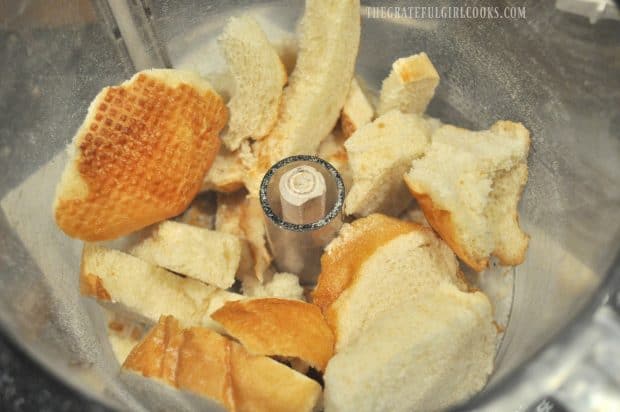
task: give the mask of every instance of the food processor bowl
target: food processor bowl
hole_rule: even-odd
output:
[[[376,93],[396,58],[426,50],[442,79],[427,113],[449,124],[480,130],[503,118],[521,122],[531,131],[532,143],[529,159],[529,181],[520,204],[521,225],[531,238],[526,260],[512,271],[499,268],[484,276],[509,276],[510,286],[495,291],[513,304],[496,360],[496,369],[487,388],[464,409],[488,407],[524,378],[523,371],[556,345],[558,337],[569,338],[591,320],[590,313],[620,287],[620,205],[620,23],[603,19],[592,25],[587,18],[556,10],[553,2],[525,1],[472,1],[467,6],[524,8],[525,18],[420,18],[388,16],[387,7],[462,6],[461,2],[408,3],[384,0],[362,2],[362,32],[356,71],[365,87]],[[136,70],[159,66],[195,70],[216,85],[226,67],[217,50],[216,38],[229,16],[249,13],[256,18],[274,43],[288,47],[294,44],[295,25],[304,10],[302,1],[195,1],[189,0],[41,1],[0,3],[0,322],[2,332],[50,372],[80,392],[114,408],[141,410],[163,405],[189,410],[197,404],[188,395],[169,393],[166,401],[152,399],[150,390],[126,379],[118,379],[119,368],[106,338],[104,317],[96,303],[78,295],[78,271],[81,242],[66,237],[54,224],[51,208],[55,187],[66,160],[64,150],[86,113],[89,103],[101,88],[127,80]]]

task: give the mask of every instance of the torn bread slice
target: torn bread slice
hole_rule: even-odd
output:
[[[300,285],[298,276],[290,273],[276,273],[269,276],[265,275],[262,282],[253,275],[241,277],[242,287],[242,295],[249,297],[264,298],[268,297],[300,300],[304,300],[304,289]]]
[[[215,158],[212,166],[206,174],[201,187],[202,192],[210,190],[227,193],[234,192],[244,187],[245,169],[240,157],[239,151],[230,151],[225,147],[221,147],[219,152]]]
[[[228,129],[221,138],[229,151],[238,149],[242,141],[250,137],[259,139],[267,135],[276,123],[283,88],[287,80],[287,73],[276,51],[257,22],[251,16],[231,17],[218,40],[221,50],[227,62],[230,71],[235,81],[235,91],[228,105],[231,115]]]
[[[251,274],[262,281],[264,275],[271,263],[272,258],[268,249],[262,208],[258,199],[247,197],[245,191],[240,191],[232,194],[218,194],[218,203],[216,217],[216,230],[234,235],[246,242],[242,242],[241,263],[238,273],[239,277]]]
[[[341,129],[345,139],[352,135],[357,130],[366,124],[371,122],[374,116],[374,110],[371,104],[360,87],[358,82],[354,77],[353,79],[346,100],[342,109],[340,119]]]
[[[388,112],[388,111],[396,109],[406,113],[413,113],[420,114],[424,113],[435,92],[435,90],[439,83],[440,77],[426,53],[422,52],[405,58],[400,58],[393,63],[391,71],[389,75],[383,82],[380,97],[380,101],[377,110],[379,116]]]
[[[325,411],[357,412],[368,411],[432,411],[445,410],[454,404],[468,399],[484,387],[493,368],[495,353],[496,331],[493,324],[492,307],[487,297],[482,292],[464,293],[450,283],[443,283],[399,304],[394,304],[370,324],[356,342],[342,350],[331,359],[324,376],[325,386]]]
[[[381,313],[402,302],[414,299],[443,282],[452,283],[465,290],[466,286],[460,277],[457,261],[451,250],[427,227],[375,214],[356,221],[341,231],[338,237],[330,244],[321,260],[322,269],[312,301],[320,306],[336,337],[336,352],[340,351],[363,334],[366,326]]]
[[[212,315],[213,319],[220,323],[229,335],[236,339],[252,354],[290,358],[298,358],[318,370],[323,371],[333,354],[334,346],[334,336],[317,306],[295,300],[272,298],[259,298],[236,302],[229,302]]]
[[[185,210],[199,189],[205,174],[212,164],[220,145],[218,134],[227,122],[227,110],[222,100],[206,81],[191,72],[176,70],[145,70],[118,86],[104,88],[91,103],[87,115],[68,148],[69,160],[56,191],[54,203],[54,216],[59,227],[70,236],[90,241],[115,239],[162,220],[178,215]]]
[[[508,121],[498,121],[489,130],[476,132],[448,125],[437,129],[432,138],[433,142],[424,157],[413,161],[411,170],[404,178],[411,192],[417,200],[430,224],[464,262],[476,271],[481,271],[487,267],[490,255],[496,255],[504,265],[518,265],[524,260],[529,238],[519,227],[517,205],[527,180],[527,158],[530,142],[529,131],[521,124]]]
[[[195,327],[184,329],[172,316],[163,317],[146,337],[130,354],[124,364],[123,368],[153,379],[159,380],[173,387],[211,398],[230,411],[313,411],[321,399],[321,386],[316,382],[276,361],[264,356],[251,355],[239,344],[205,328]]]
[[[336,168],[340,175],[347,190],[351,187],[353,180],[352,174],[348,159],[348,155],[344,143],[346,139],[343,133],[336,128],[329,135],[321,144],[318,151],[318,156],[328,162]]]
[[[211,319],[210,315],[225,303],[225,301],[243,299],[242,295],[224,291],[196,280],[182,277],[123,252],[104,248],[93,244],[85,244],[82,255],[80,274],[80,291],[82,295],[97,298],[100,302],[111,304],[110,309],[134,315],[138,320],[154,323],[163,315],[172,315],[185,325],[203,326],[218,329],[219,325]]]
[[[397,215],[407,207],[410,197],[402,177],[411,167],[411,161],[422,156],[430,141],[430,127],[422,117],[394,110],[383,115],[356,131],[345,143],[353,178],[353,184],[345,200],[345,211],[346,215],[365,216],[375,212]]]
[[[347,96],[353,76],[360,38],[360,7],[359,0],[308,0],[299,27],[299,49],[295,68],[284,91],[279,117],[275,127],[265,139],[255,143],[254,152],[257,158],[257,169],[252,172],[252,180],[247,186],[252,196],[257,196],[261,180],[268,168],[281,159],[296,154],[316,154],[321,142],[335,126]]]
[[[229,288],[234,282],[236,273],[240,263],[241,253],[241,242],[238,237],[222,232],[214,231],[173,221],[164,221],[153,228],[152,232],[138,243],[132,247],[129,253],[141,259],[172,271],[224,289]]]

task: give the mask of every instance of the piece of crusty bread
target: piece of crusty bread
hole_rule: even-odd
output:
[[[172,271],[224,289],[229,288],[234,282],[241,256],[241,241],[237,237],[227,233],[210,230],[186,224],[172,221],[164,221],[155,226],[151,233],[131,248],[129,253],[141,259]]]
[[[162,317],[146,338],[130,353],[122,368],[163,382],[176,388],[189,391],[213,399],[230,411],[313,411],[321,398],[321,388],[318,383],[276,361],[264,356],[251,355],[241,345],[206,328],[195,327],[183,329],[177,320],[172,317]]]
[[[360,9],[359,0],[307,0],[298,31],[298,41],[299,49],[295,68],[284,91],[278,120],[275,127],[265,139],[255,143],[254,153],[257,158],[257,168],[252,171],[251,181],[246,185],[251,195],[256,197],[264,173],[275,163],[283,158],[297,154],[316,154],[320,143],[329,133],[336,123],[347,96],[354,71],[360,36]]]
[[[219,329],[219,325],[211,319],[210,315],[225,303],[225,301],[243,299],[242,295],[228,292],[192,279],[182,277],[123,252],[104,248],[93,244],[85,244],[82,256],[80,274],[80,291],[83,295],[93,297],[102,302],[112,303],[113,309],[135,315],[137,319],[156,323],[161,315],[172,315],[185,325],[205,326]]]
[[[458,265],[454,254],[429,228],[374,213],[366,218],[359,219],[342,229],[337,238],[330,244],[321,260],[322,269],[312,300],[321,308],[336,337],[336,352],[353,342],[364,333],[365,327],[380,314],[401,302],[411,300],[444,282],[452,283],[466,290],[465,285],[459,276]]]
[[[508,121],[498,121],[489,130],[476,132],[448,125],[439,128],[432,136],[432,143],[424,157],[413,161],[411,171],[404,176],[407,185],[421,207],[428,221],[461,259],[476,271],[481,271],[487,266],[490,254],[497,256],[504,265],[516,265],[524,260],[529,237],[519,228],[517,206],[522,191],[527,181],[527,158],[530,142],[529,132],[522,124]]]
[[[251,16],[231,17],[222,34],[218,39],[221,50],[227,62],[230,71],[235,81],[235,90],[228,104],[230,112],[230,120],[227,131],[222,135],[222,141],[229,150],[236,150],[244,139],[250,138],[259,139],[267,135],[276,123],[283,88],[287,80],[286,71],[276,51],[257,22]]]
[[[318,156],[327,161],[336,168],[341,176],[346,189],[349,190],[352,184],[353,180],[352,174],[348,159],[348,155],[344,143],[346,139],[342,132],[336,128],[322,141],[318,151]]]
[[[410,196],[401,176],[410,168],[412,160],[422,156],[430,141],[430,127],[424,119],[414,114],[407,114],[394,110],[379,117],[356,131],[345,143],[353,178],[353,184],[345,200],[345,211],[346,215],[366,216],[377,211],[396,216],[407,207]]]
[[[261,281],[271,262],[272,258],[267,246],[266,233],[262,208],[258,199],[247,197],[245,191],[240,191],[232,194],[218,194],[218,202],[216,217],[216,230],[234,235],[246,242],[242,242],[241,263],[238,274],[239,278],[251,274]]]
[[[249,276],[245,276],[241,278],[242,286],[241,286],[243,295],[249,297],[260,297],[264,298],[269,297],[288,299],[304,300],[304,289],[299,285],[299,276],[289,273],[276,273],[272,275],[265,274],[262,282],[256,278],[253,274]]]
[[[355,78],[353,78],[347,97],[341,112],[340,121],[342,133],[343,133],[345,138],[347,138],[352,135],[355,131],[366,124],[371,122],[374,116],[374,110],[371,104],[360,87],[359,84]]]
[[[387,113],[388,111],[396,109],[406,113],[413,113],[420,114],[424,113],[430,101],[434,95],[435,90],[439,83],[440,77],[426,53],[423,52],[404,58],[397,59],[392,65],[392,69],[388,77],[383,81],[377,113],[380,115]]]
[[[345,348],[333,357],[324,376],[325,386],[325,412],[370,411],[433,411],[444,410],[455,403],[466,400],[483,388],[492,370],[495,353],[496,331],[493,324],[492,307],[487,297],[480,292],[465,294],[449,283],[443,283],[399,304],[391,305],[390,309],[373,321],[355,343]]]
[[[311,304],[295,300],[272,298],[258,298],[235,302],[229,302],[212,314],[212,318],[221,324],[229,335],[236,339],[252,354],[300,359],[320,371],[324,371],[328,361],[332,357],[334,348],[334,336],[318,307]]]
[[[119,86],[104,88],[91,103],[87,115],[68,148],[69,160],[57,189],[53,207],[56,221],[59,227],[70,236],[89,241],[113,239],[179,214],[185,210],[199,189],[205,174],[213,162],[220,145],[218,134],[227,121],[227,110],[220,97],[214,92],[209,83],[192,73],[178,70],[146,70],[137,74]]]
[[[207,191],[211,190],[220,192],[229,193],[242,189],[244,186],[245,171],[244,166],[239,155],[239,150],[230,152],[226,147],[222,146],[214,161],[212,166],[206,174],[201,187],[200,191]]]

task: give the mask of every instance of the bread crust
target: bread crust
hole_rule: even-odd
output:
[[[80,276],[80,293],[83,295],[93,297],[99,300],[104,301],[112,301],[111,297],[108,291],[104,287],[102,279],[99,277],[90,273],[82,273]]]
[[[488,258],[478,259],[472,256],[465,250],[457,239],[455,226],[452,221],[451,212],[443,210],[435,206],[431,198],[425,193],[416,191],[415,186],[409,179],[406,174],[404,178],[410,192],[415,198],[423,211],[426,218],[431,226],[451,248],[459,258],[460,258],[469,266],[477,272],[484,270],[488,265]]]
[[[171,70],[153,70],[138,73],[124,84],[103,89],[92,102],[87,116],[77,133],[69,150],[70,159],[57,190],[54,205],[54,213],[57,224],[69,236],[88,241],[109,240],[127,234],[156,222],[178,215],[187,207],[199,189],[205,174],[212,164],[220,145],[218,134],[227,121],[227,110],[222,100],[207,82],[190,73]]]
[[[163,316],[159,322],[133,350],[123,364],[123,368],[163,382],[178,389],[190,391],[213,399],[230,411],[311,411],[321,396],[321,386],[314,381],[267,357],[250,355],[241,345],[206,328],[194,327],[183,330],[177,320],[170,316]]]
[[[233,302],[229,302],[210,316],[222,325],[227,333],[239,341],[251,353],[257,355],[293,357],[303,360],[319,371],[324,371],[329,359],[333,356],[334,346],[334,336],[317,306],[300,301],[274,298],[264,298]]]

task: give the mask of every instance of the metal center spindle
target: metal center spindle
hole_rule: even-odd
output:
[[[296,224],[304,224],[316,222],[325,216],[326,202],[326,184],[323,175],[313,167],[309,165],[303,165],[294,168],[286,172],[280,180],[279,185],[280,197],[282,208],[282,216],[283,220]]]

